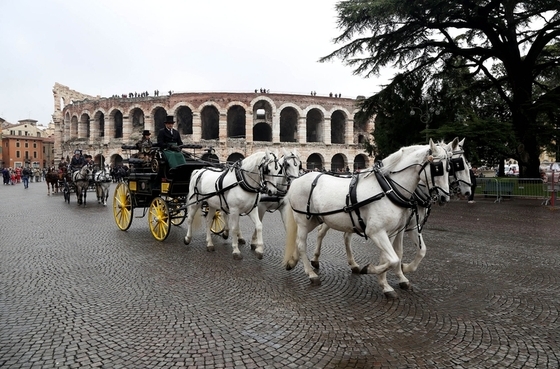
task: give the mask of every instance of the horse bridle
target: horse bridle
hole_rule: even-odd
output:
[[[463,183],[470,187],[472,184],[463,180],[459,179],[456,174],[456,173],[467,169],[465,162],[470,168],[470,166],[463,154],[465,154],[461,146],[460,150],[452,151],[451,156],[450,163],[450,167],[449,174],[453,176],[454,180],[450,183],[450,187]],[[452,157],[456,155],[460,155],[459,157],[455,158]]]
[[[302,166],[301,160],[298,167],[297,159],[297,155],[291,153],[288,155],[286,155],[281,158],[276,160],[276,156],[273,154],[275,158],[276,163],[279,163],[283,158],[283,162],[280,165],[280,169],[277,175],[272,175],[274,176],[283,177],[286,181],[280,184],[287,189],[285,190],[280,190],[279,187],[281,185],[276,185],[268,181],[266,181],[275,188],[276,188],[278,197],[282,197],[285,196],[292,180],[299,177],[297,176],[289,175],[287,169],[290,164],[288,160],[293,159],[293,165],[298,168],[298,173]],[[274,169],[278,169],[277,165]]]

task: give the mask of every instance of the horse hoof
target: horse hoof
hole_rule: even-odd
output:
[[[184,244],[186,245],[190,244],[191,240],[189,237],[185,237],[184,240]]]
[[[361,269],[360,274],[368,274],[368,265],[367,265]]]
[[[228,238],[228,234],[224,232],[221,234],[221,237],[225,240],[229,239]]]
[[[210,252],[214,252],[215,250],[214,246],[207,246],[207,251]]]
[[[259,260],[263,259],[263,253],[261,252],[256,252],[256,255]]]
[[[288,263],[289,264],[286,264],[285,268],[288,272],[289,271],[293,269],[293,266]]]
[[[319,262],[317,261],[312,260],[311,263],[312,267],[316,269],[319,269]]]
[[[358,267],[352,267],[351,270],[353,274],[360,274],[361,272],[360,268]],[[363,273],[366,274],[368,273]]]
[[[245,239],[243,238],[238,238],[238,245],[245,245],[246,243]]]
[[[321,281],[319,277],[317,276],[318,277],[314,277],[310,278],[310,280],[311,284],[316,286],[321,285]]]
[[[233,259],[236,260],[242,260],[243,258],[243,256],[239,253],[233,253]]]
[[[390,291],[384,292],[384,295],[389,299],[396,299],[398,298],[398,294],[393,290],[394,291]]]
[[[411,282],[400,282],[399,285],[400,288],[404,290],[411,291],[414,289],[410,283]]]

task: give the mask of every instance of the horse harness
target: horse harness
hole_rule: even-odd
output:
[[[346,206],[340,209],[319,213],[310,212],[311,204],[311,197],[319,179],[324,173],[319,174],[312,182],[307,204],[306,211],[299,210],[292,207],[293,211],[306,215],[308,220],[313,216],[319,217],[343,212],[349,214],[352,223],[353,231],[361,237],[368,238],[365,232],[366,228],[366,224],[361,216],[359,208],[387,196],[390,201],[397,206],[405,208],[411,209],[411,214],[404,228],[408,227],[413,216],[415,215],[418,232],[421,233],[422,228],[426,221],[431,207],[431,198],[417,188],[409,199],[399,191],[397,183],[389,177],[381,173],[382,161],[377,162],[372,170],[383,192],[380,193],[361,201],[357,201],[357,197],[356,190],[361,173],[353,173],[350,181],[348,194],[346,196]],[[429,164],[430,168],[432,183],[434,183],[434,177],[444,175],[443,163],[430,160],[421,165],[420,172],[424,171],[425,167]],[[418,206],[428,208],[428,212],[421,225],[419,221]],[[352,212],[356,214],[358,224],[360,228],[357,227]],[[435,187],[429,190],[431,191],[436,188]]]
[[[202,177],[202,175],[206,170],[217,171],[214,169],[206,168],[201,171],[196,180],[195,186],[193,190],[194,193],[188,198],[191,199],[196,195],[196,203],[201,202],[217,195],[220,200],[220,209],[229,215],[229,206],[225,196],[226,192],[239,185],[244,191],[257,194],[264,192],[265,185],[263,181],[265,175],[269,173],[267,166],[269,162],[264,158],[259,166],[259,173],[261,178],[261,182],[257,188],[249,184],[244,175],[244,171],[241,167],[241,160],[234,163],[231,168],[224,170],[215,183],[215,192],[207,193],[204,194],[199,191],[198,186]],[[223,188],[223,180],[230,171],[234,171],[237,181]],[[258,204],[259,196],[255,196],[255,202],[251,208],[251,212]],[[277,158],[273,153],[275,165],[277,169]]]

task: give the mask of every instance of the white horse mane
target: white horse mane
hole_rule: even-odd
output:
[[[245,158],[241,161],[241,169],[250,172],[258,168],[264,158],[268,159],[270,155],[270,153],[268,149],[264,151],[257,152]]]
[[[404,155],[411,155],[410,161],[412,162],[416,160],[422,161],[428,160],[428,156],[430,156],[429,149],[433,148],[431,155],[434,159],[445,159],[447,156],[447,151],[440,145],[444,145],[444,141],[440,141],[438,144],[428,145],[412,145],[407,147],[403,147],[386,158],[382,160],[383,165],[380,169],[382,174],[386,175],[397,169],[399,170],[405,168],[403,167],[396,168],[397,165],[401,166],[404,164],[400,162]]]

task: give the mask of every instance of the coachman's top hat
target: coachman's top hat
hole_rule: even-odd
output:
[[[151,132],[148,130],[143,130],[142,135],[145,136],[151,135]]]
[[[165,124],[171,123],[169,124],[172,124],[174,123],[174,118],[173,116],[169,116],[169,115],[166,117]]]

